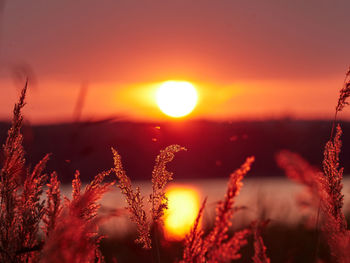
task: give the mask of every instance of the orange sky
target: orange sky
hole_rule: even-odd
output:
[[[66,0],[54,1],[39,0],[35,2],[12,0],[6,2],[1,14],[0,49],[0,119],[9,117],[18,89],[18,83],[13,81],[15,73],[28,72],[35,81],[29,93],[26,115],[31,122],[54,122],[72,119],[81,83],[89,83],[83,110],[83,118],[94,118],[118,116],[124,119],[139,120],[160,120],[165,118],[156,107],[153,96],[156,85],[164,81],[173,79],[191,81],[198,89],[200,97],[198,106],[189,118],[200,118],[218,120],[275,118],[289,116],[299,118],[328,118],[332,116],[345,71],[350,62],[348,46],[350,27],[348,20],[349,1],[327,1],[319,0],[282,2],[278,1],[234,1],[230,0],[214,1],[190,1],[186,0],[172,1],[155,0],[75,1]],[[342,116],[350,119],[350,113],[345,110]]]

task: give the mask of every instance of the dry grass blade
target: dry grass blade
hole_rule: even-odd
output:
[[[18,232],[18,227],[20,227],[20,219],[18,214],[19,210],[20,198],[18,194],[19,187],[22,180],[20,176],[25,174],[24,167],[25,163],[23,146],[22,145],[23,137],[20,130],[22,126],[23,117],[21,111],[25,104],[25,97],[28,83],[26,82],[25,86],[22,90],[19,101],[14,107],[13,114],[12,125],[8,132],[8,136],[2,149],[3,153],[3,160],[2,167],[0,171],[0,196],[1,200],[0,223],[0,261],[4,262],[9,261],[14,261],[18,258],[15,252],[22,249],[22,241]]]
[[[312,188],[316,187],[315,183],[315,178],[320,172],[320,170],[312,166],[305,160],[299,155],[290,151],[286,150],[282,150],[276,155],[276,159],[277,163],[280,167],[286,171],[286,174],[289,179]]]
[[[241,258],[242,257],[240,253],[239,252],[242,247],[248,244],[247,237],[251,234],[251,230],[249,229],[245,229],[235,232],[233,236],[223,243],[222,243],[218,249],[212,251],[209,258],[207,262],[215,263],[218,262],[231,262],[232,260],[236,260]]]
[[[109,218],[109,215],[101,217],[97,217],[97,211],[100,206],[97,201],[101,199],[104,193],[106,193],[114,182],[107,183],[103,183],[104,178],[109,174],[109,171],[96,175],[92,182],[86,186],[84,192],[80,192],[80,183],[79,172],[75,172],[75,178],[72,183],[73,187],[73,201],[67,200],[66,204],[62,212],[57,215],[54,204],[58,202],[53,201],[50,210],[54,214],[55,224],[52,223],[53,220],[48,220],[49,224],[55,226],[48,228],[51,230],[43,249],[42,256],[43,262],[101,262],[103,258],[99,249],[99,244],[101,237],[98,233],[99,225],[105,220]],[[51,179],[52,183],[49,189],[51,196],[58,185],[56,182],[57,179],[54,175]]]
[[[18,232],[19,238],[22,242],[21,246],[21,250],[34,247],[38,245],[37,234],[38,236],[39,225],[44,215],[45,211],[45,200],[39,200],[43,192],[43,188],[46,183],[47,179],[47,175],[42,173],[50,156],[46,155],[35,167],[31,174],[28,173],[26,179],[25,177],[24,186],[20,198],[18,206],[18,225],[19,223]],[[28,260],[31,256],[30,254],[26,254],[22,256],[22,260]]]
[[[264,244],[261,234],[262,230],[266,225],[269,222],[267,221],[265,222],[260,222],[262,223],[254,222],[252,224],[254,232],[254,251],[255,251],[254,255],[252,259],[254,263],[270,263],[270,260],[266,253],[266,247]]]
[[[204,209],[206,205],[207,199],[208,198],[205,198],[197,215],[196,219],[192,228],[191,229],[190,233],[186,235],[184,247],[183,258],[184,259],[180,262],[185,263],[200,262],[201,257],[205,256],[201,254],[203,243],[203,231],[200,227],[200,222],[203,216]]]
[[[98,248],[99,237],[96,234],[96,225],[100,224],[99,220],[95,219],[88,222],[81,218],[63,213],[60,217],[54,230],[47,240],[43,249],[40,262],[44,263],[47,262],[49,263],[74,262],[78,263],[83,262],[90,263],[99,262],[95,260],[101,257]]]
[[[321,206],[325,219],[325,224],[323,227],[323,231],[328,241],[333,257],[339,262],[350,262],[350,232],[347,228],[347,224],[342,210],[343,204],[342,186],[343,168],[339,168],[339,156],[341,149],[342,142],[341,141],[342,130],[338,124],[334,139],[327,142],[324,152],[323,169],[324,173],[323,188],[322,187],[323,192]]]
[[[350,95],[350,68],[349,68],[346,73],[346,74],[343,87],[340,91],[340,94],[336,108],[336,113],[342,111],[345,106],[350,104],[346,101]]]
[[[24,150],[22,145],[23,139],[21,132],[22,123],[23,119],[21,111],[25,104],[25,99],[28,83],[27,81],[23,89],[22,89],[19,101],[14,107],[12,125],[8,132],[8,136],[3,147],[3,153],[4,159],[0,173],[0,197],[1,201],[0,222],[0,262],[33,262],[38,257],[42,244],[38,237],[39,226],[45,214],[45,203],[40,199],[43,192],[43,188],[47,180],[47,174],[42,174],[50,155],[47,155],[36,165],[31,173],[25,166]]]
[[[96,175],[92,181],[86,187],[84,191],[85,195],[86,196],[90,195],[92,199],[88,202],[88,206],[86,208],[84,212],[84,217],[89,220],[97,216],[98,209],[100,208],[100,204],[96,202],[101,199],[104,194],[109,191],[111,187],[115,184],[115,181],[103,183],[103,181],[111,172],[111,170],[107,171],[105,171],[100,173]]]
[[[214,260],[215,256],[214,255],[219,251],[223,241],[227,239],[227,232],[231,224],[231,219],[233,215],[233,211],[234,199],[239,193],[242,183],[241,181],[248,172],[250,170],[251,166],[254,161],[254,157],[249,157],[241,167],[231,174],[226,193],[224,200],[220,201],[217,206],[216,212],[216,216],[213,229],[206,238],[204,247],[208,250],[208,258]]]
[[[342,131],[339,125],[337,127],[336,134],[333,141],[328,141],[325,147],[324,154],[323,165],[323,169],[325,176],[324,187],[326,191],[329,195],[329,200],[328,200],[331,205],[332,213],[337,218],[343,217],[341,210],[343,203],[343,196],[341,192],[342,186],[343,168],[339,168],[339,156],[341,149],[342,143],[340,138],[342,134]]]
[[[322,194],[323,177],[323,173],[318,169],[310,164],[299,155],[295,153],[285,150],[281,150],[276,156],[276,160],[278,165],[284,170],[286,174],[289,179],[305,186],[307,190],[307,194],[300,195],[299,204],[303,207],[307,206],[309,208],[318,209],[320,202],[320,197]]]
[[[149,200],[152,206],[151,209],[152,221],[148,220],[144,207],[143,198],[138,187],[134,191],[130,180],[123,168],[120,156],[116,150],[112,148],[114,159],[114,171],[119,182],[118,186],[121,190],[126,199],[128,206],[127,208],[130,213],[132,221],[136,223],[138,232],[138,238],[135,242],[142,244],[144,249],[150,249],[152,245],[151,244],[150,231],[152,223],[156,223],[160,221],[164,213],[164,211],[167,207],[167,199],[164,190],[168,181],[172,180],[172,173],[166,170],[166,164],[174,159],[175,153],[186,149],[178,145],[170,145],[160,152],[156,159],[155,165],[152,174],[152,188],[153,190]]]
[[[77,169],[74,176],[74,179],[72,181],[72,200],[74,200],[78,199],[81,194],[81,186],[80,173]]]
[[[214,263],[227,262],[241,257],[239,251],[241,247],[247,244],[247,236],[251,233],[251,229],[245,229],[237,232],[229,239],[227,234],[228,230],[231,225],[231,221],[234,211],[234,198],[237,196],[242,185],[241,181],[250,169],[252,164],[254,161],[254,157],[249,157],[241,167],[231,174],[224,200],[219,202],[216,209],[216,216],[213,228],[205,238],[203,238],[203,231],[198,229],[198,223],[203,213],[205,202],[203,204],[197,216],[195,224],[190,233],[186,238],[184,253],[182,262],[192,262],[201,263],[210,262]]]
[[[340,91],[340,92],[336,108],[333,121],[331,133],[331,140],[333,137],[334,131],[337,119],[337,114],[341,111],[342,111],[345,106],[349,105],[349,102],[348,104],[347,100],[350,95],[350,67],[349,67],[345,75],[345,77],[343,87]]]
[[[3,184],[7,181],[16,180],[15,185],[18,184],[20,179],[18,178],[23,171],[24,166],[25,162],[24,155],[24,150],[22,145],[23,137],[20,130],[22,126],[23,118],[21,111],[25,104],[25,99],[27,88],[28,83],[26,81],[25,87],[22,89],[19,101],[14,107],[13,114],[12,125],[8,132],[8,135],[5,143],[3,146],[3,152],[4,160],[3,165],[1,171],[1,181]]]
[[[100,204],[97,203],[102,197],[110,188],[115,182],[102,183],[105,177],[109,175],[111,171],[106,171],[108,172],[103,172],[96,175],[92,181],[86,187],[83,193],[80,193],[80,186],[81,184],[79,176],[79,172],[75,172],[75,178],[72,183],[73,189],[73,200],[69,204],[71,214],[74,213],[78,217],[88,221],[96,217],[98,209],[100,208]]]
[[[278,162],[281,167],[285,169],[288,177],[306,186],[310,193],[313,200],[311,203],[321,216],[322,222],[322,232],[328,243],[334,259],[338,262],[347,262],[350,257],[350,235],[342,209],[343,205],[342,184],[343,170],[339,164],[339,156],[341,149],[341,136],[342,131],[338,124],[334,139],[327,142],[324,152],[323,169],[323,173],[310,165],[298,155],[287,151],[282,151],[277,157]],[[316,224],[318,225],[318,218]]]
[[[123,168],[120,156],[116,150],[112,148],[113,155],[114,161],[114,171],[118,180],[118,187],[121,189],[122,193],[125,197],[128,204],[127,208],[131,215],[131,219],[137,226],[138,234],[138,238],[135,242],[142,244],[145,249],[151,249],[150,227],[149,223],[147,219],[145,210],[144,209],[143,198],[138,187],[134,193],[132,187],[131,182],[129,178]]]
[[[162,150],[161,150],[159,155],[156,158],[155,164],[154,168],[152,172],[152,193],[149,200],[152,205],[151,211],[152,215],[153,222],[157,222],[161,219],[164,214],[164,210],[168,208],[168,201],[165,195],[165,187],[168,182],[172,180],[173,173],[166,170],[166,165],[174,159],[175,153],[187,149],[178,145],[171,145]]]
[[[50,181],[47,185],[48,188],[46,192],[47,198],[46,206],[45,210],[45,214],[43,218],[44,225],[43,229],[46,236],[47,238],[51,233],[54,229],[55,229],[57,224],[58,218],[62,210],[60,188],[59,189],[60,184],[57,177],[57,173],[53,172],[50,177]]]
[[[340,91],[338,102],[336,108],[331,134],[331,138],[327,143],[324,151],[323,170],[325,175],[325,179],[323,182],[323,189],[325,193],[325,201],[323,202],[321,207],[325,216],[326,222],[323,228],[323,231],[328,239],[328,243],[331,249],[332,254],[335,259],[340,262],[350,262],[350,232],[347,228],[345,217],[342,211],[343,203],[342,186],[343,168],[339,168],[339,156],[342,144],[341,138],[342,132],[339,123],[336,128],[336,134],[333,136],[337,114],[339,112],[347,105],[350,104],[346,101],[350,94],[350,67],[346,73],[343,87]]]

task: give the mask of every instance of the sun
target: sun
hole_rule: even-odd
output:
[[[198,100],[198,96],[196,88],[190,83],[185,81],[165,81],[158,89],[156,95],[156,101],[158,106],[163,113],[171,117],[178,118],[185,116],[192,112],[196,105]]]

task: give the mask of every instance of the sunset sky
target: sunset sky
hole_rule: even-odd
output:
[[[330,118],[333,114],[339,90],[342,86],[345,71],[350,64],[350,26],[349,19],[350,1],[296,0],[288,1],[180,0],[173,1],[159,0],[127,0],[101,1],[43,0],[29,1],[9,0],[4,2],[0,22],[0,119],[9,118],[21,84],[18,76],[26,72],[30,75],[30,86],[26,116],[32,122],[54,122],[72,120],[75,106],[81,85],[87,86],[86,100],[83,109],[83,118],[97,118],[119,116],[123,119],[145,121],[166,119],[156,106],[154,97],[156,88],[165,80],[182,80],[192,82],[199,92],[198,106],[188,118],[195,119],[230,120],[246,118],[257,119],[287,117],[304,118]],[[345,110],[342,116],[350,119],[350,111]]]

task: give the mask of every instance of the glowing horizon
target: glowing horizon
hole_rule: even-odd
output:
[[[185,120],[194,120],[199,119],[215,121],[226,121],[247,119],[258,120],[290,117],[298,119],[331,119],[333,114],[334,106],[337,101],[338,92],[342,84],[343,75],[340,74],[331,78],[323,78],[312,80],[302,80],[296,81],[282,80],[238,81],[231,84],[215,83],[204,83],[190,78],[189,82],[194,84],[200,95],[200,101],[191,114],[186,116]],[[156,95],[157,89],[164,81],[149,83],[89,83],[82,109],[81,120],[95,120],[115,117],[121,120],[155,122],[172,120],[160,111],[156,103]],[[61,82],[55,82],[49,79],[43,79],[35,86],[29,85],[27,104],[24,111],[27,120],[33,123],[53,123],[74,121],[73,117],[81,87],[81,83]],[[11,119],[13,106],[17,99],[20,86],[14,88],[13,81],[0,79],[1,86],[10,88],[0,90],[0,119]],[[345,110],[338,117],[345,119],[350,119],[350,112]],[[334,87],[330,92],[329,87]]]

